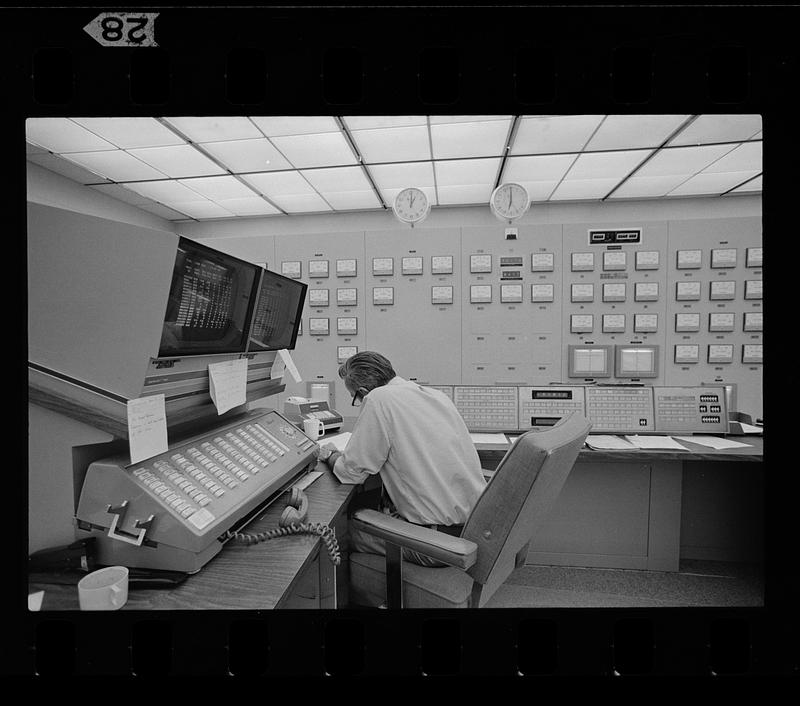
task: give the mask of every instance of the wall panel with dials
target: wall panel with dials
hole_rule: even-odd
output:
[[[762,415],[762,260],[761,221],[756,218],[722,219],[674,221],[669,222],[668,289],[667,315],[668,321],[665,385],[697,385],[703,383],[736,384],[736,408],[758,417]]]
[[[561,378],[561,225],[523,226],[515,228],[516,239],[506,240],[506,228],[499,226],[463,228],[460,257],[462,289],[462,378],[465,384],[492,384],[496,382],[520,382],[534,384],[546,384]]]

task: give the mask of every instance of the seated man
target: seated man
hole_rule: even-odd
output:
[[[414,524],[430,527],[458,536],[466,519],[486,485],[478,455],[465,424],[451,400],[440,391],[408,381],[396,375],[389,361],[379,353],[366,351],[354,355],[339,367],[339,374],[353,398],[353,404],[362,406],[351,436],[343,454],[330,445],[320,448],[320,459],[324,460],[342,483],[361,483],[370,475],[379,473],[384,486],[379,509]],[[385,555],[384,541],[359,531],[350,531],[350,549]],[[403,558],[424,566],[446,566],[441,563],[410,550],[404,550]]]

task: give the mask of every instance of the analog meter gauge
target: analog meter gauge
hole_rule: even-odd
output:
[[[430,203],[428,197],[421,189],[414,187],[409,187],[400,191],[395,198],[393,206],[393,210],[395,215],[400,221],[411,225],[412,227],[421,222],[426,218],[430,210]]]

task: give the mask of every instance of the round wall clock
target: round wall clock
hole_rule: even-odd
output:
[[[427,196],[421,189],[414,187],[409,187],[400,191],[395,198],[393,206],[393,210],[395,215],[399,220],[412,226],[421,222],[426,218],[430,210],[430,203]]]
[[[511,222],[521,217],[527,210],[530,204],[530,199],[527,191],[522,185],[510,182],[499,185],[493,192],[490,199],[490,206],[493,213],[501,220]]]

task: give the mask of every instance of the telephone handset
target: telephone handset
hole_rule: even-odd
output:
[[[286,507],[283,511],[279,521],[279,526],[283,527],[287,527],[293,524],[300,524],[305,522],[308,512],[308,499],[305,493],[299,488],[293,487],[291,490],[291,496]]]

